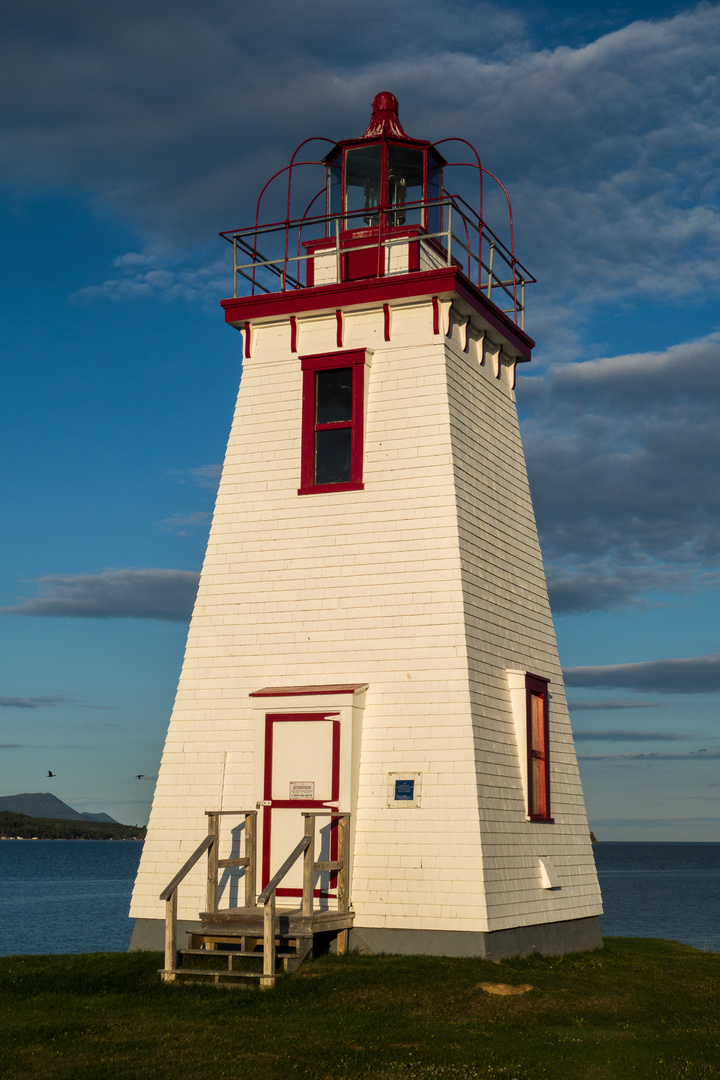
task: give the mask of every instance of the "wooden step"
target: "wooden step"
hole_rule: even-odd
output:
[[[244,957],[262,959],[264,954],[262,950],[229,950],[194,948],[187,948],[180,950],[180,956],[193,955],[199,955],[209,957]],[[277,949],[275,954],[277,958],[289,957],[293,957],[297,955],[297,950],[283,950]]]
[[[185,980],[197,978],[202,979],[212,978],[216,982],[225,979],[238,980],[242,979],[257,981],[263,978],[263,972],[252,971],[205,969],[179,968],[177,969],[159,969],[159,972],[165,981]]]

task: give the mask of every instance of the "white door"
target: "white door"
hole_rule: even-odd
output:
[[[338,804],[340,772],[340,719],[338,713],[272,713],[265,716],[264,794],[262,856],[262,888],[266,885],[304,835],[304,820],[300,811],[330,809]],[[337,824],[331,826],[330,819],[320,818],[317,823],[315,861],[337,860]],[[300,897],[302,893],[302,858],[291,869],[278,890],[278,896]],[[316,878],[315,897],[335,897],[336,874],[322,873]]]

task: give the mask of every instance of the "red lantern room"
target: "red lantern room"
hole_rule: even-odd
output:
[[[444,139],[439,142],[460,144],[471,160],[447,161],[431,141],[408,137],[399,119],[397,98],[385,90],[374,97],[370,122],[360,137],[337,141],[309,138],[296,149],[289,165],[277,172],[265,185],[258,200],[254,227],[221,233],[234,247],[234,298],[278,293],[448,268],[455,270],[522,328],[525,284],[535,280],[515,257],[510,200],[502,184],[482,166],[476,150],[466,139]],[[507,210],[506,224],[498,233],[484,222],[483,187],[485,176],[497,183]],[[305,166],[323,167],[326,181],[299,213],[297,173]],[[284,219],[267,222],[260,213],[264,198],[287,181]],[[449,168],[474,169],[463,195],[446,190],[444,178]],[[332,142],[332,149],[320,160],[300,160],[300,153],[310,142]],[[323,214],[316,211],[325,202]]]
[[[361,138],[340,141],[324,159],[327,169],[327,213],[334,219],[339,218],[343,245],[362,249],[346,257],[344,269],[347,280],[381,275],[386,271],[386,260],[376,258],[383,245],[381,240],[413,236],[419,233],[440,234],[442,218],[443,168],[445,160],[428,141],[409,138],[399,120],[397,99],[390,92],[382,92],[373,99],[371,121]],[[368,241],[376,245],[369,249]]]

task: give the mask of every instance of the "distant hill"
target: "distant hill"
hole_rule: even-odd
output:
[[[146,832],[146,827],[136,827],[104,822],[66,819],[54,820],[28,816],[8,811],[0,811],[0,839],[102,840],[144,840]]]
[[[111,824],[118,824],[113,818],[104,813],[96,814],[80,813],[50,793],[23,793],[15,795],[0,797],[0,811],[22,814],[26,816],[46,819],[100,822]]]

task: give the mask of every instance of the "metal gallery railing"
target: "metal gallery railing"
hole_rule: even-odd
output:
[[[480,218],[461,197],[449,195],[441,199],[320,216],[270,223],[221,233],[233,246],[233,297],[286,292],[308,288],[319,283],[317,271],[322,266],[324,284],[353,279],[346,260],[360,252],[377,252],[378,277],[407,273],[413,247],[413,269],[426,270],[455,265],[503,311],[524,328],[525,287],[536,280],[497,235]],[[414,224],[413,220],[435,222],[433,229]],[[403,263],[403,250],[409,254]]]

